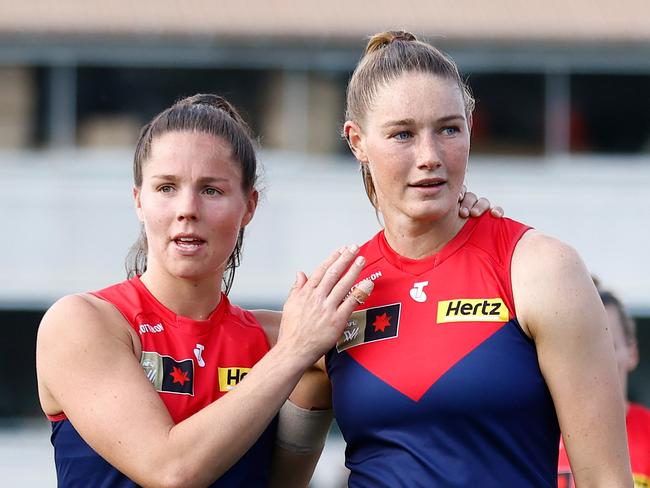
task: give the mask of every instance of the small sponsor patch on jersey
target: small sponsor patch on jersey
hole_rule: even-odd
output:
[[[337,344],[337,351],[341,352],[352,347],[368,343],[397,337],[399,325],[401,308],[401,303],[394,304],[371,308],[364,310],[356,311],[352,314],[342,335]]]
[[[637,473],[633,473],[634,487],[637,488],[650,488],[650,477],[647,476],[643,474]]]
[[[240,367],[233,367],[225,368],[219,367],[218,372],[219,390],[223,392],[232,390],[248,373],[252,368]]]
[[[462,322],[506,322],[510,320],[509,310],[501,298],[489,298],[469,299],[462,298],[438,302],[437,317],[437,323]]]
[[[178,394],[193,395],[194,364],[192,359],[176,360],[169,356],[161,355],[156,352],[151,352],[143,351],[141,357],[141,365],[147,377],[151,382],[157,391]]]

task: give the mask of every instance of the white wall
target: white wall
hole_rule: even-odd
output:
[[[124,278],[124,258],[139,229],[131,204],[131,150],[106,152],[0,153],[0,215],[4,216],[0,260],[0,306],[46,306],[62,294],[99,288]],[[524,159],[472,159],[468,180],[469,188],[503,206],[509,216],[524,221],[578,248],[590,269],[616,290],[635,311],[650,315],[650,206],[646,197],[650,195],[650,158],[612,158],[560,160]],[[365,241],[380,228],[366,197],[353,159],[263,152],[265,195],[245,240],[244,258],[231,295],[235,302],[251,305],[271,305],[281,303],[298,269],[309,271],[340,244]]]

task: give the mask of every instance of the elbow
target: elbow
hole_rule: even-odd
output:
[[[160,469],[153,468],[148,482],[142,482],[143,487],[158,488],[186,488],[203,487],[210,484],[213,480],[207,480],[204,473],[195,472],[191,467],[178,462],[172,461],[167,464],[164,468]]]

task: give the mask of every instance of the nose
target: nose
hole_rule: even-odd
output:
[[[199,218],[199,196],[193,190],[187,189],[181,192],[177,201],[177,220],[180,221],[189,220],[194,221]]]
[[[441,157],[439,144],[432,132],[428,131],[419,138],[417,159],[416,159],[418,168],[425,169],[433,169],[441,166]]]

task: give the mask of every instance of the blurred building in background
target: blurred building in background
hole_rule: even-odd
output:
[[[236,103],[260,140],[265,195],[245,243],[244,259],[233,293],[234,300],[249,306],[280,306],[296,269],[309,269],[333,248],[351,241],[362,242],[379,228],[356,173],[356,165],[339,136],[347,81],[369,34],[402,27],[430,41],[456,59],[477,100],[468,183],[470,189],[505,207],[508,213],[574,245],[601,280],[619,292],[638,319],[643,361],[632,381],[633,397],[650,404],[650,210],[645,198],[650,192],[650,3],[645,0],[552,0],[529,2],[459,0],[453,3],[421,0],[357,2],[293,2],[285,0],[236,2],[121,0],[96,4],[75,0],[56,2],[0,0],[0,203],[4,227],[0,259],[0,312],[3,340],[0,351],[6,375],[0,383],[0,416],[38,415],[34,386],[33,347],[36,328],[44,309],[61,295],[100,287],[123,278],[123,258],[138,231],[130,200],[130,168],[133,146],[142,124],[176,99],[199,92],[218,92]]]

